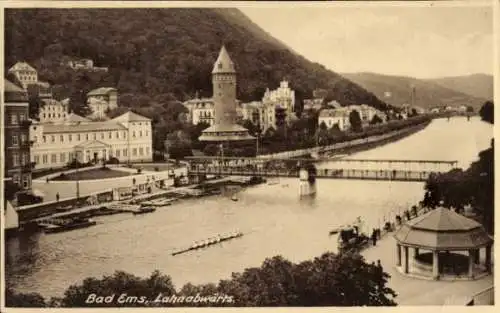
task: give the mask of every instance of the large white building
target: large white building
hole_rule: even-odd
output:
[[[276,89],[271,91],[267,89],[261,101],[267,106],[273,105],[278,108],[284,109],[286,113],[286,118],[288,122],[291,118],[295,108],[295,91],[290,88],[288,81],[281,81],[280,86]]]
[[[87,103],[92,112],[90,117],[98,119],[105,119],[107,111],[118,107],[118,98],[117,89],[110,87],[103,87],[92,90],[87,94]]]
[[[318,125],[321,125],[323,122],[329,130],[336,125],[337,125],[340,130],[344,131],[350,128],[350,122],[349,120],[350,110],[346,108],[341,108],[339,109],[324,109],[319,112],[318,121]]]
[[[276,106],[272,103],[264,103],[260,101],[256,101],[248,103],[243,103],[241,107],[242,117],[245,120],[249,120],[255,125],[259,125],[262,132],[264,132],[270,128],[276,129]]]
[[[201,122],[205,122],[211,126],[215,123],[215,109],[214,102],[212,98],[200,98],[196,97],[196,98],[186,101],[182,104],[188,109],[188,119],[192,124],[196,125]]]
[[[25,90],[26,90],[29,85],[32,84],[36,84],[38,81],[38,75],[37,70],[27,63],[25,62],[17,62],[16,64],[11,67],[8,71],[8,73],[10,73],[14,75],[22,85]]]
[[[339,129],[343,131],[348,129],[351,127],[349,117],[352,111],[356,111],[358,112],[363,125],[368,125],[373,119],[377,115],[383,122],[387,122],[387,118],[386,114],[368,105],[363,104],[361,105],[349,105],[349,106],[332,109],[324,109],[320,111],[318,118],[318,126],[323,122],[326,124],[327,128],[331,128],[335,125],[338,125]]]
[[[52,168],[62,167],[75,160],[81,163],[97,163],[103,160],[108,160],[113,157],[123,162],[152,161],[153,152],[152,147],[152,131],[151,120],[132,112],[128,112],[111,120],[98,122],[92,121],[75,114],[69,114],[64,121],[48,123],[33,123],[30,127],[30,140],[34,142],[31,151],[31,159],[35,164],[35,169]]]

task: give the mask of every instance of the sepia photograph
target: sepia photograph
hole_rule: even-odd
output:
[[[3,78],[1,97],[2,192],[1,237],[1,311],[22,308],[161,308],[486,306],[494,306],[494,77],[498,72],[498,1],[231,2],[64,1],[3,3]]]

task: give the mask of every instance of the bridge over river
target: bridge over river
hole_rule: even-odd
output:
[[[309,168],[309,174],[316,178],[343,179],[392,180],[397,181],[425,181],[431,173],[442,173],[457,167],[457,161],[424,160],[362,159],[326,158],[308,159],[263,158],[235,157],[189,157],[190,165],[188,171],[190,175],[222,175],[245,176],[280,177],[300,177],[300,169]]]

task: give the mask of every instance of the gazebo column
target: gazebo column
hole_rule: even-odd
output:
[[[486,246],[486,256],[485,261],[486,271],[489,273],[491,273],[491,251],[492,245],[490,244]]]
[[[404,246],[405,254],[404,252],[405,257],[404,264],[404,272],[407,273],[409,272],[409,250],[408,246]]]
[[[474,278],[474,265],[475,253],[473,249],[471,249],[467,252],[469,252],[469,261],[468,274],[469,278]]]
[[[401,246],[400,244],[397,244],[397,266],[401,266],[401,255],[402,251]]]
[[[474,260],[475,264],[479,264],[480,262],[480,251],[479,249],[475,249],[474,252]]]
[[[439,279],[439,252],[438,250],[434,250],[433,253],[433,274],[433,279]]]

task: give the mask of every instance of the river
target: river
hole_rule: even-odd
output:
[[[423,183],[405,182],[338,180],[321,179],[317,181],[318,192],[315,198],[298,200],[298,179],[279,179],[278,184],[266,184],[239,191],[239,202],[233,202],[229,197],[219,196],[181,201],[173,205],[142,216],[118,215],[98,218],[99,224],[91,228],[56,234],[38,234],[11,238],[6,243],[6,275],[7,285],[20,292],[37,292],[47,297],[61,296],[70,284],[79,283],[88,276],[99,277],[121,270],[141,276],[149,275],[155,269],[170,275],[177,289],[187,282],[198,283],[216,282],[248,267],[260,266],[266,257],[281,255],[294,262],[310,259],[327,251],[337,251],[336,237],[329,237],[328,232],[339,225],[353,221],[356,217],[361,216],[369,229],[376,226],[382,219],[421,200],[423,193]],[[493,127],[475,118],[468,122],[465,118],[454,118],[449,121],[445,119],[435,120],[425,129],[402,140],[350,156],[352,158],[457,160],[459,166],[464,168],[477,159],[478,152],[487,148],[493,135]],[[236,230],[246,233],[243,237],[204,249],[172,257],[172,250],[189,245],[193,242]]]

